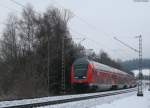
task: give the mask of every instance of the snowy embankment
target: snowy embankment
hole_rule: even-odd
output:
[[[93,99],[83,100],[84,101],[73,102],[61,104],[49,106],[41,107],[37,107],[40,108],[150,108],[150,91],[147,90],[147,88],[144,92],[144,96],[142,97],[137,97],[137,91],[129,93],[122,94],[116,95],[105,97]]]
[[[12,106],[24,105],[38,103],[46,102],[51,101],[61,100],[74,98],[83,97],[95,95],[98,95],[103,94],[117,92],[115,91],[106,91],[108,92],[103,92],[93,93],[85,94],[71,95],[57,96],[45,97],[41,98],[29,99],[18,100],[10,101],[6,101],[0,102],[0,108],[2,108]],[[117,90],[120,91],[126,91],[124,90]]]
[[[150,91],[146,91],[145,90],[144,95],[143,97],[138,97],[135,95],[133,95],[129,97],[115,101],[110,101],[112,102],[101,105],[96,105],[93,107],[91,108],[150,108]]]
[[[131,92],[117,95],[103,97],[91,99],[84,100],[73,102],[65,103],[61,104],[53,105],[42,107],[37,107],[40,108],[90,108],[96,105],[101,105],[107,103],[109,103],[116,100],[131,96],[132,95],[136,95],[136,90],[135,92]]]

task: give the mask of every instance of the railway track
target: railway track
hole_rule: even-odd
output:
[[[0,107],[3,108],[33,108],[42,106],[53,105],[65,103],[70,102],[80,101],[83,100],[90,99],[103,97],[115,95],[126,93],[132,92],[136,91],[136,88],[132,88],[132,89],[119,90],[115,91],[111,91],[103,92],[95,93],[85,94],[75,95],[61,96],[57,96],[57,98],[53,97],[49,98],[49,101],[48,99],[44,101],[38,101],[43,99],[41,98],[38,99],[40,100],[36,99],[38,100],[34,99],[29,99],[30,103],[26,101],[23,105],[23,102],[22,105],[20,101],[20,104],[18,99],[18,104],[12,105],[13,103],[13,101],[11,105],[11,100],[9,104],[6,102],[8,104],[1,105],[2,102],[0,102]]]

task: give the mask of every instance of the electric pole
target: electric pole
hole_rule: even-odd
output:
[[[117,38],[115,37],[113,38],[125,46],[138,53],[139,57],[139,72],[138,85],[138,89],[137,96],[143,96],[142,87],[142,36],[140,35],[135,37],[138,38],[139,38],[139,50],[138,50],[123,42]]]
[[[150,92],[150,69],[149,72],[149,89],[148,89]]]
[[[61,73],[62,71],[61,78],[61,88],[63,95],[65,93],[66,87],[66,77],[65,70],[66,72],[65,65],[65,40],[68,39],[72,39],[72,38],[68,38],[62,37],[62,45],[61,49],[62,47],[61,51],[62,55],[61,58],[62,56],[61,60],[62,64],[61,62],[62,67],[60,68],[62,68]],[[85,38],[81,38],[83,39],[78,43],[80,43],[85,40]],[[82,39],[80,38],[73,38],[75,39]]]
[[[65,67],[64,54],[64,39],[66,38],[62,37],[62,59],[61,57],[62,61],[62,69],[61,82],[61,87],[63,94],[65,91]]]
[[[48,73],[47,71],[48,75],[47,74],[48,79],[48,93],[50,93],[50,74],[49,69],[50,71],[49,67],[50,69],[50,56],[49,58],[50,54],[49,56],[50,52],[50,41],[49,43],[50,39],[48,34],[48,48],[47,46],[48,50],[48,59],[47,66],[48,70],[47,68]]]
[[[143,96],[142,87],[142,36],[140,35],[136,37],[139,38],[139,72],[138,85],[138,91],[137,96]]]
[[[50,35],[47,36],[48,40],[47,38],[48,42],[47,45],[48,43],[47,48],[47,60],[48,58],[47,63],[47,74],[48,82],[47,80],[48,85],[47,83],[48,88],[48,92],[50,95],[50,89],[52,88],[52,84],[51,84],[53,80],[52,81],[51,71],[52,71],[50,67],[50,60],[51,62],[50,57],[50,52],[51,54],[50,50],[51,52],[50,47],[50,41],[53,37],[53,33],[51,37],[50,36]],[[53,32],[51,29],[51,34]],[[49,32],[48,29],[47,32]],[[50,83],[50,81],[51,81],[51,82]]]

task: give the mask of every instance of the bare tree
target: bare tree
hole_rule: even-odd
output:
[[[34,8],[30,5],[26,5],[28,6],[23,10],[22,14],[22,18],[20,19],[18,24],[19,26],[18,30],[19,32],[20,43],[21,43],[23,50],[26,50],[26,52],[30,53],[34,46],[35,36],[36,28],[35,21],[34,21],[36,17],[35,12],[33,9]]]
[[[13,58],[16,58],[17,56],[17,43],[18,45],[17,40],[16,32],[17,26],[17,20],[16,16],[12,15],[9,15],[6,25],[6,28],[4,30],[4,34],[3,32],[1,44],[2,46],[1,48],[2,58],[6,60],[6,59],[10,59],[9,60]]]
[[[69,89],[70,68],[74,59],[84,56],[80,50],[84,50],[84,46],[75,44],[71,38],[71,35],[69,31],[68,25],[69,21],[72,16],[71,11],[56,8],[52,7],[49,7],[46,12],[39,14],[35,12],[32,6],[28,5],[27,7],[23,9],[22,15],[18,17],[18,19],[14,16],[9,17],[7,21],[6,27],[3,34],[3,38],[1,40],[1,47],[0,54],[1,52],[0,71],[0,85],[0,89],[1,87],[3,92],[4,90],[6,95],[11,95],[14,99],[13,95],[17,97],[14,98],[25,98],[48,95],[48,92],[52,95],[60,92],[61,82],[61,78],[62,74],[61,72],[62,62],[61,64],[62,58],[62,40],[64,40],[64,48],[65,72],[66,77],[65,83]],[[50,90],[46,91],[49,86]],[[47,84],[49,80],[49,85]]]

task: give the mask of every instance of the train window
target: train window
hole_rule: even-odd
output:
[[[74,65],[74,77],[80,79],[82,79],[86,77],[87,76],[88,64],[78,64]]]

